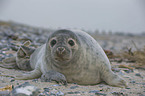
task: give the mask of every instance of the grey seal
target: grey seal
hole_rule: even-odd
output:
[[[66,82],[87,85],[92,85],[97,84],[103,81],[104,81],[108,84],[114,86],[122,87],[123,86],[127,86],[126,81],[119,76],[114,73],[111,69],[111,66],[109,61],[106,55],[103,50],[100,46],[95,39],[85,32],[80,30],[75,30],[61,29],[56,31],[49,35],[47,42],[43,45],[36,49],[35,50],[30,57],[30,67],[34,70],[29,73],[30,74],[25,74],[18,77],[15,79],[32,79],[41,77],[42,82],[43,81],[49,81],[54,80],[66,84]]]

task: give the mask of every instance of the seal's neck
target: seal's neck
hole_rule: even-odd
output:
[[[81,61],[80,58],[81,60],[80,56],[81,55],[77,56],[73,57],[70,61],[66,62],[62,63],[64,62],[59,62],[51,61],[51,66],[52,70],[58,71],[59,72],[65,75],[74,74],[72,73],[77,73],[78,70],[79,72],[81,71],[77,69],[80,69],[81,66],[80,65],[81,62],[79,61]]]

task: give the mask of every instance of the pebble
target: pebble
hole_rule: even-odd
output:
[[[124,75],[124,73],[125,72],[121,71],[120,70],[119,75]]]
[[[59,90],[56,94],[56,96],[64,96],[64,93],[60,91]]]
[[[100,96],[107,96],[107,94],[101,93],[95,93],[95,95]]]
[[[133,80],[131,81],[129,82],[131,83],[135,83],[137,82]]]
[[[126,89],[132,89],[128,87],[127,87]]]
[[[76,92],[67,92],[67,94],[79,94],[81,92],[78,91],[74,91]]]
[[[13,79],[9,82],[14,82],[16,80]]]
[[[22,84],[18,86],[17,86],[12,90],[11,95],[13,96],[31,96],[29,95],[33,96],[37,96],[40,92],[39,90],[41,90],[36,87],[30,84],[28,83],[30,82],[26,82]],[[24,95],[22,95],[22,94],[23,94]]]
[[[103,86],[104,85],[100,85],[98,86],[102,88]]]
[[[49,92],[50,90],[50,88],[43,88],[45,92]]]
[[[60,84],[56,84],[54,85],[50,85],[53,86],[62,86]]]
[[[50,93],[50,95],[59,96],[64,96],[64,93],[55,89],[53,89]]]
[[[117,96],[127,96],[121,92],[110,92],[114,95]]]
[[[38,82],[38,79],[33,79],[32,82]]]
[[[135,76],[143,77],[139,74],[141,73],[136,73]]]
[[[10,92],[8,91],[0,91],[0,96],[9,96]]]
[[[126,70],[122,70],[127,73],[133,72],[133,70],[127,69]]]
[[[70,89],[75,89],[79,87],[80,86],[71,86]]]
[[[100,91],[98,90],[93,90],[89,91],[89,93],[96,93]]]
[[[2,49],[8,46],[6,45],[0,45],[0,49]]]

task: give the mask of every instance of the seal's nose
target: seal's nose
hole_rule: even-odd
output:
[[[61,54],[65,51],[65,48],[63,47],[58,47],[57,50],[58,53]]]

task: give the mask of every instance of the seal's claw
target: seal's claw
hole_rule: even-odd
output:
[[[66,86],[67,86],[67,82],[65,76],[62,74],[53,70],[47,72],[41,76],[41,81],[44,82],[49,82],[54,81],[58,83],[60,83]]]
[[[124,88],[124,87],[127,88],[128,86],[128,85],[125,80],[121,79],[118,81],[119,82],[115,84],[117,85],[113,85],[117,87]]]
[[[128,86],[128,85],[125,80],[121,80],[119,85],[124,87],[127,88]]]

